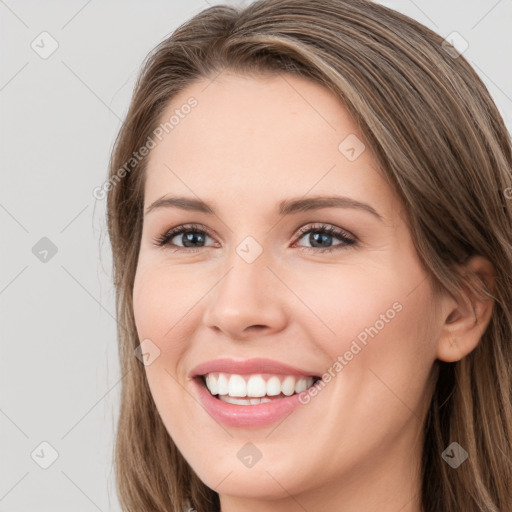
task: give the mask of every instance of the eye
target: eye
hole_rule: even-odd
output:
[[[298,235],[300,239],[304,238],[307,233],[311,233],[307,239],[312,245],[311,247],[298,246],[303,250],[317,252],[330,252],[343,249],[348,246],[352,246],[357,243],[356,238],[344,230],[327,225],[322,224],[318,226],[306,226],[301,228]],[[342,243],[332,246],[332,238],[338,238]]]
[[[199,244],[204,243],[207,237],[211,238],[209,234],[209,230],[204,226],[197,224],[192,224],[188,225],[183,225],[173,228],[155,239],[154,242],[158,247],[168,246],[177,250],[186,250],[189,252],[196,252],[203,247],[197,247],[193,244]],[[184,244],[180,245],[172,242],[176,238]]]
[[[312,247],[298,246],[301,250],[317,252],[331,252],[335,250],[340,250],[357,243],[355,237],[344,230],[328,225],[322,224],[318,226],[306,226],[300,229],[297,237],[300,239],[305,238],[306,233],[310,233],[308,240]],[[167,246],[176,251],[185,250],[190,253],[197,252],[202,248],[206,248],[205,243],[207,238],[212,238],[209,229],[199,224],[191,224],[189,225],[182,225],[171,229],[162,235],[154,239],[154,243],[159,247]],[[332,238],[336,238],[342,242],[333,246]],[[181,245],[172,241],[176,238],[178,242],[181,241]],[[199,247],[195,244],[201,244]]]

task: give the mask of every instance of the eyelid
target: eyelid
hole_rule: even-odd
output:
[[[299,229],[296,233],[295,237],[299,238],[306,233],[310,231],[324,231],[329,232],[334,235],[344,235],[344,237],[352,239],[355,241],[356,237],[352,233],[347,230],[343,228],[338,227],[328,223],[318,222],[320,223],[313,223],[307,224]]]
[[[358,238],[348,231],[342,228],[332,225],[332,224],[320,222],[321,223],[311,223],[300,228],[296,236],[297,240],[292,247],[294,247],[303,237],[308,232],[315,231],[330,235],[330,236],[341,240],[341,243],[329,247],[321,248],[297,246],[300,250],[316,254],[329,253],[348,249],[359,244]]]
[[[293,248],[301,240],[306,233],[313,231],[320,232],[341,240],[341,243],[333,246],[323,248],[298,246],[299,249],[316,253],[327,253],[348,248],[354,245],[358,244],[358,239],[351,233],[343,228],[338,227],[328,223],[319,222],[315,223],[313,222],[303,226],[296,231],[294,237],[295,241],[292,246]],[[161,235],[154,238],[154,244],[160,247],[170,246],[168,247],[174,251],[178,251],[192,253],[208,247],[189,248],[169,243],[173,238],[187,232],[200,232],[213,239],[217,237],[216,233],[205,225],[198,223],[186,223],[174,227],[167,230]]]
[[[183,232],[190,231],[196,231],[203,232],[211,238],[217,237],[216,233],[205,225],[198,223],[184,223],[171,228],[167,229],[164,233],[153,238],[154,245],[160,246],[171,245],[164,241],[166,240],[170,240]],[[188,251],[192,250],[189,248],[181,248]],[[179,251],[182,246],[177,246]]]

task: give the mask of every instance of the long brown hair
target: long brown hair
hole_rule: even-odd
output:
[[[218,495],[200,481],[169,437],[152,399],[142,363],[133,354],[139,344],[133,316],[132,292],[142,231],[145,159],[134,159],[134,152],[146,144],[170,100],[194,80],[214,77],[225,69],[253,74],[290,72],[329,87],[353,116],[386,177],[405,205],[408,224],[417,252],[436,289],[446,289],[454,296],[469,288],[494,300],[492,318],[476,349],[457,363],[435,362],[433,370],[436,384],[426,421],[422,466],[422,504],[424,512],[504,512],[512,509],[512,417],[511,394],[512,356],[512,142],[502,119],[484,84],[462,55],[458,56],[437,34],[404,15],[366,0],[260,0],[242,9],[216,5],[201,12],[179,28],[148,55],[138,79],[126,119],[115,142],[110,163],[107,204],[108,230],[113,252],[121,368],[123,374],[121,404],[115,450],[115,470],[119,496],[124,512],[184,510],[187,500],[199,512],[220,511]],[[494,264],[496,284],[492,293],[474,276],[460,271],[462,264],[478,253]],[[456,470],[449,467],[440,455],[454,439],[469,453],[469,459]]]

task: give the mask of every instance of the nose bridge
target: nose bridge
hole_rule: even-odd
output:
[[[232,252],[229,257],[228,264],[229,271],[222,281],[218,284],[217,297],[218,300],[224,300],[228,302],[234,301],[236,305],[236,298],[243,299],[243,303],[248,307],[263,304],[267,298],[266,293],[269,279],[273,277],[272,274],[267,267],[270,263],[268,256],[269,251],[264,251],[262,246],[253,239],[249,240],[243,240]]]
[[[227,271],[209,295],[209,300],[205,320],[208,326],[216,326],[234,336],[241,335],[245,328],[255,325],[276,328],[283,322],[283,312],[279,302],[279,293],[274,293],[279,286],[278,281],[268,267],[272,266],[269,250],[264,250],[261,244],[251,237],[246,237],[231,252],[226,263]]]

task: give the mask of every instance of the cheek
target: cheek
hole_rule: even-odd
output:
[[[326,380],[335,381],[334,387],[341,396],[359,397],[361,403],[376,400],[372,407],[385,409],[392,402],[401,403],[393,393],[412,406],[422,401],[426,383],[436,356],[435,330],[436,320],[433,308],[433,294],[424,273],[413,257],[380,265],[347,266],[329,274],[318,271],[298,273],[304,277],[294,282],[297,295],[306,298],[309,310],[314,313],[314,319],[306,309],[301,325],[305,331],[309,330],[310,337],[327,357],[331,364],[326,369]],[[361,410],[364,418],[369,410]]]
[[[424,309],[429,298],[411,292],[411,282],[420,282],[423,278],[421,273],[409,268],[409,276],[390,266],[373,266],[358,262],[358,264],[328,267],[310,266],[288,270],[289,274],[282,273],[286,282],[293,283],[294,294],[302,301],[300,305],[290,294],[290,301],[294,307],[289,313],[295,322],[299,322],[304,330],[311,333],[310,339],[322,344],[331,355],[335,356],[341,350],[348,349],[352,340],[358,338],[363,344],[378,334],[393,331],[397,342],[400,337],[396,336],[398,331],[413,331],[418,321],[427,320]]]
[[[193,286],[186,287],[184,282],[177,282],[173,277],[176,273],[170,272],[160,265],[145,265],[143,261],[137,270],[133,291],[133,302],[134,318],[138,336],[141,343],[148,343],[159,355],[151,364],[145,367],[150,384],[155,378],[161,379],[169,385],[169,373],[177,376],[177,365],[187,345],[188,334],[183,329],[187,324],[185,320],[190,306],[198,299],[192,300],[195,295]]]
[[[329,346],[331,360],[339,363],[334,370],[335,375],[341,375],[335,379],[336,394],[354,414],[376,437],[386,438],[396,431],[397,426],[408,421],[413,414],[420,418],[428,399],[429,391],[428,382],[436,352],[434,325],[435,321],[431,307],[432,295],[426,282],[412,293],[410,287],[400,286],[404,281],[397,280],[393,286],[386,287],[372,286],[367,292],[354,295],[351,299],[343,298],[345,309],[339,312],[336,327],[340,334],[336,343]]]
[[[169,412],[183,406],[183,400],[189,400],[188,395],[183,396],[183,387],[180,383],[179,366],[188,345],[191,334],[186,331],[187,315],[194,293],[193,287],[185,287],[182,279],[178,283],[174,277],[180,272],[171,272],[160,263],[148,262],[141,258],[135,278],[133,290],[133,306],[135,323],[140,343],[150,343],[154,354],[158,352],[158,356],[153,356],[152,362],[144,367],[153,399],[166,427],[175,433],[181,430],[177,427],[180,423],[176,415]]]

